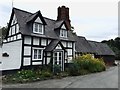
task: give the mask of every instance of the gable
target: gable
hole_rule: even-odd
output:
[[[15,14],[14,13],[13,18],[11,24],[12,25],[16,24],[17,23],[17,19]]]
[[[11,18],[11,21],[9,22],[8,35],[9,36],[14,35],[18,33],[19,33],[19,27],[17,19],[15,14],[15,12]]]
[[[61,27],[62,29],[66,29],[65,25],[64,23]]]
[[[61,45],[59,44],[54,48],[57,49],[62,49]]]
[[[43,23],[40,18],[41,17],[37,17],[35,21],[33,22],[42,23]]]
[[[55,29],[55,28],[60,29],[63,24],[65,24],[65,22],[63,21],[57,21],[44,17],[43,18],[40,12],[41,11],[34,13],[33,13],[26,11],[14,8],[13,8],[10,20],[8,27],[8,29],[10,28],[11,24],[14,14],[15,14],[17,19],[17,23],[19,24],[19,32],[22,34],[35,36],[40,37],[42,36],[39,34],[33,34],[33,28],[32,24],[34,21],[39,22],[43,21],[42,22],[42,24],[46,26],[43,26],[44,30],[43,32],[45,37],[48,38],[58,39],[59,38],[59,34],[57,33],[60,33],[56,30]],[[74,41],[74,38],[72,38],[72,33],[68,33],[68,39],[66,40],[70,41]],[[8,33],[7,31],[7,35],[8,37]],[[65,38],[61,38],[62,40]],[[65,25],[64,26],[65,28]]]

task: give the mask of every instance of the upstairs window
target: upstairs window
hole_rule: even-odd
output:
[[[60,32],[60,37],[64,37],[67,38],[67,30],[63,29],[61,29]]]
[[[43,34],[43,25],[39,23],[34,23],[33,26],[33,32],[36,33]]]

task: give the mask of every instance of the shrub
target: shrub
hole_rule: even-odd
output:
[[[35,76],[36,75],[34,71],[32,70],[21,70],[23,71],[18,71],[16,75],[17,76],[24,79],[30,78]]]
[[[89,71],[85,69],[81,69],[79,73],[81,75],[85,75],[91,73]]]
[[[74,59],[73,58],[73,63],[77,63],[79,66],[81,70],[87,70],[89,72],[99,72],[105,70],[105,64],[102,58],[101,59],[95,58],[94,58],[89,54],[81,56],[80,56]],[[81,71],[80,70],[80,72],[81,72]]]
[[[56,75],[61,72],[61,66],[59,65],[54,65],[53,67],[53,71],[55,75]]]
[[[67,70],[68,74],[72,76],[76,76],[79,75],[80,67],[78,63],[74,63],[70,64],[70,65]]]
[[[51,77],[52,75],[52,73],[48,71],[42,71],[41,74],[42,77]]]

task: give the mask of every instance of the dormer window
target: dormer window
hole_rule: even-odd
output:
[[[61,29],[60,32],[60,37],[64,37],[67,38],[67,30],[63,29]]]
[[[33,32],[36,33],[43,34],[43,25],[40,23],[36,23],[36,21],[33,25]]]

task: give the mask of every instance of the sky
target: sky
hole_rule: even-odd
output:
[[[12,6],[20,9],[34,13],[40,10],[43,16],[46,17],[56,20],[57,18],[57,8],[60,6],[64,5],[67,7],[69,7],[69,12],[71,23],[71,24],[74,28],[74,32],[78,33],[77,34],[77,35],[86,37],[87,40],[99,41],[113,39],[118,36],[118,0],[68,0],[47,0],[46,0],[4,0],[0,1],[0,25],[1,27],[6,26],[9,21],[12,9]],[[11,2],[13,1],[13,3]]]

